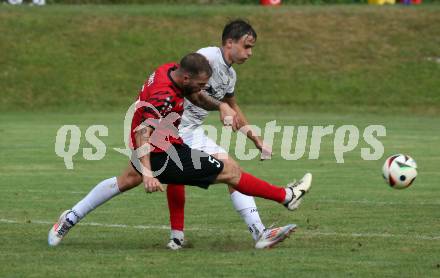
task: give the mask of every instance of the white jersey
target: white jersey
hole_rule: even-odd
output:
[[[208,82],[206,92],[212,97],[219,100],[223,99],[226,95],[231,96],[233,95],[236,81],[236,71],[229,65],[225,62],[221,49],[218,47],[207,47],[196,51],[206,57],[209,62],[212,69],[212,75]],[[184,110],[179,128],[181,130],[185,129],[186,130],[190,129],[193,130],[202,125],[209,112],[202,108],[196,106],[186,99],[184,101]]]

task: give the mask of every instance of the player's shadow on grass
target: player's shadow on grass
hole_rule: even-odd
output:
[[[58,246],[53,248],[59,250],[59,249],[75,251],[82,250],[93,250],[93,252],[106,251],[114,250],[118,252],[122,250],[133,250],[156,251],[166,250],[170,252],[175,252],[206,251],[231,252],[247,250],[254,250],[254,243],[249,240],[240,240],[236,238],[229,237],[221,239],[210,238],[196,239],[191,240],[185,243],[185,247],[181,250],[176,251],[168,250],[166,247],[167,242],[166,236],[159,239],[148,238],[148,236],[141,238],[139,237],[135,239],[129,236],[125,237],[122,233],[119,237],[104,237],[100,238],[95,236],[91,237],[80,237],[74,236],[67,238]]]
[[[93,229],[89,227],[78,227],[70,232],[59,246],[53,249],[76,250],[93,250],[93,252],[106,251],[114,250],[118,252],[122,250],[133,250],[156,251],[166,250],[169,234],[163,231],[138,231],[125,229],[121,229],[115,232],[115,229],[109,229],[105,228]],[[190,233],[187,237],[185,244],[185,248],[176,252],[204,251],[231,252],[249,250],[254,250],[254,242],[248,237],[244,235],[237,236],[232,234],[224,233],[199,234],[195,233]],[[281,248],[285,247],[286,243],[282,243],[276,248]],[[171,253],[176,251],[167,250]]]

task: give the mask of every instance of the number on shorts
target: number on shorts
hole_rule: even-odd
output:
[[[216,167],[219,168],[220,168],[221,164],[218,160],[211,156],[208,156],[208,158],[209,162],[215,164]]]

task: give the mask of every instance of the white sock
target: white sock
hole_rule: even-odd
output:
[[[89,213],[102,204],[106,202],[115,196],[121,193],[119,190],[116,177],[115,177],[104,180],[97,185],[89,192],[87,196],[80,201],[72,208],[72,212],[67,215],[74,225],[83,218]]]
[[[285,188],[286,195],[283,204],[287,204],[288,202],[292,200],[292,195],[293,193],[291,189]]]
[[[170,237],[170,239],[176,238],[177,239],[182,243],[184,242],[184,232],[179,230],[171,230]]]
[[[241,215],[242,219],[246,222],[254,240],[257,240],[263,231],[264,231],[265,227],[261,220],[253,197],[245,195],[235,190],[231,195],[231,199],[235,209]]]

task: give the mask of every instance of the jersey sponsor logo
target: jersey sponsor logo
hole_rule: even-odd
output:
[[[219,99],[223,98],[225,94],[229,91],[233,90],[231,83],[232,83],[233,75],[232,71],[230,69],[224,68],[224,69],[217,65],[213,69],[213,74],[209,81],[209,85],[213,90],[211,96],[216,96],[218,100]]]
[[[226,75],[223,71],[219,70],[217,71],[220,78],[219,78],[222,82],[223,85],[228,85],[230,82],[229,76]]]

